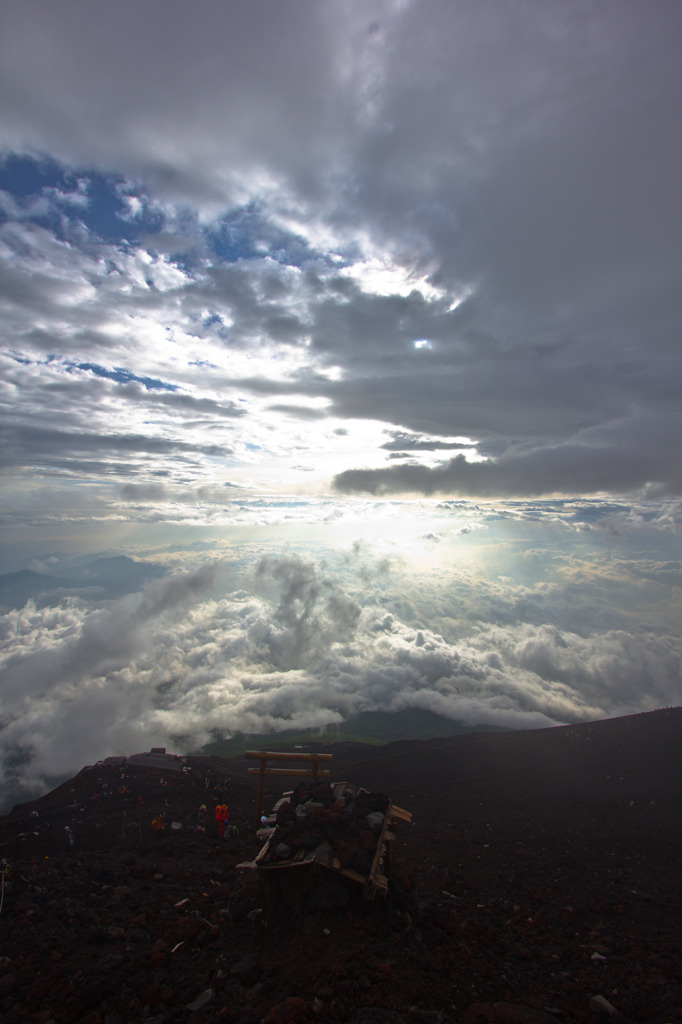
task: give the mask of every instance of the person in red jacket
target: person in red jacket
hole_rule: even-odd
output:
[[[220,839],[224,838],[226,827],[229,821],[228,814],[228,809],[226,804],[221,804],[216,807],[216,811],[215,815],[218,826],[219,837]]]

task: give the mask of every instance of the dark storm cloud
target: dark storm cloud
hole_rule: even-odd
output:
[[[376,470],[348,470],[334,477],[334,485],[338,492],[383,495],[407,492],[429,495],[450,493],[464,497],[537,496],[566,492],[589,494],[647,489],[652,497],[682,494],[682,458],[661,451],[655,444],[671,437],[670,428],[676,429],[676,421],[663,425],[656,424],[651,448],[633,438],[622,446],[564,444],[519,454],[504,455],[496,461],[471,463],[461,453],[441,467],[433,469],[411,464]]]
[[[441,441],[433,439],[427,439],[402,432],[393,432],[391,440],[386,442],[381,447],[392,452],[425,451],[439,451],[465,448],[470,446],[460,441]]]
[[[318,414],[293,396],[325,399],[326,418],[378,421],[396,433],[424,437],[403,449],[415,457],[465,436],[496,463],[360,470],[350,465],[337,484],[388,492],[518,494],[679,487],[679,464],[670,437],[680,433],[680,208],[679,60],[682,20],[675,2],[482,3],[410,2],[247,4],[122,3],[111,5],[27,0],[5,12],[0,83],[5,100],[0,141],[5,150],[50,156],[26,194],[5,192],[0,267],[9,344],[20,359],[36,348],[154,390],[184,388],[212,428],[221,417],[239,416],[237,388],[253,396],[292,395],[292,402],[267,410],[305,421]],[[149,336],[158,322],[166,332],[147,359]],[[260,366],[221,366],[238,352]],[[118,248],[101,225],[125,227]],[[396,448],[390,441],[370,463],[380,466]],[[120,408],[139,399],[121,390]]]
[[[0,462],[7,467],[29,465],[36,459],[57,467],[88,465],[87,461],[80,463],[88,455],[99,454],[104,459],[113,455],[130,456],[149,454],[168,456],[193,454],[199,451],[211,456],[223,456],[230,453],[225,448],[212,445],[198,446],[175,440],[139,435],[111,435],[81,432],[76,434],[40,427],[24,425],[2,430],[2,452]],[[105,469],[105,461],[95,464]]]
[[[298,419],[307,420],[317,420],[326,418],[328,415],[327,411],[310,408],[300,405],[278,403],[268,406],[273,411],[280,412],[294,416]]]

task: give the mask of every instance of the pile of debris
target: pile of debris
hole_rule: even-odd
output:
[[[395,820],[412,821],[410,813],[392,804],[388,796],[382,793],[375,793],[344,783],[331,784],[313,780],[312,784],[304,781],[278,801],[271,815],[267,817],[258,835],[266,841],[253,863],[256,868],[267,870],[313,865],[329,868],[362,885],[366,896],[372,899],[376,892],[387,892],[390,867],[390,841],[396,837],[390,829]]]

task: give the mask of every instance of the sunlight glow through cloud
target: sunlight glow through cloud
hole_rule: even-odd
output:
[[[442,298],[444,293],[430,284],[425,277],[420,277],[385,258],[373,257],[365,261],[342,268],[340,274],[356,281],[364,292],[381,296],[398,295],[405,297],[416,291],[428,301]]]

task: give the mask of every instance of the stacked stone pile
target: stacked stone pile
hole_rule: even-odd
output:
[[[302,782],[289,797],[279,802],[274,814],[275,829],[261,861],[261,865],[305,858],[311,851],[316,851],[316,859],[345,868],[350,868],[364,876],[369,875],[390,801],[385,794],[372,792],[342,783],[332,786],[327,783],[318,783],[311,786]]]

